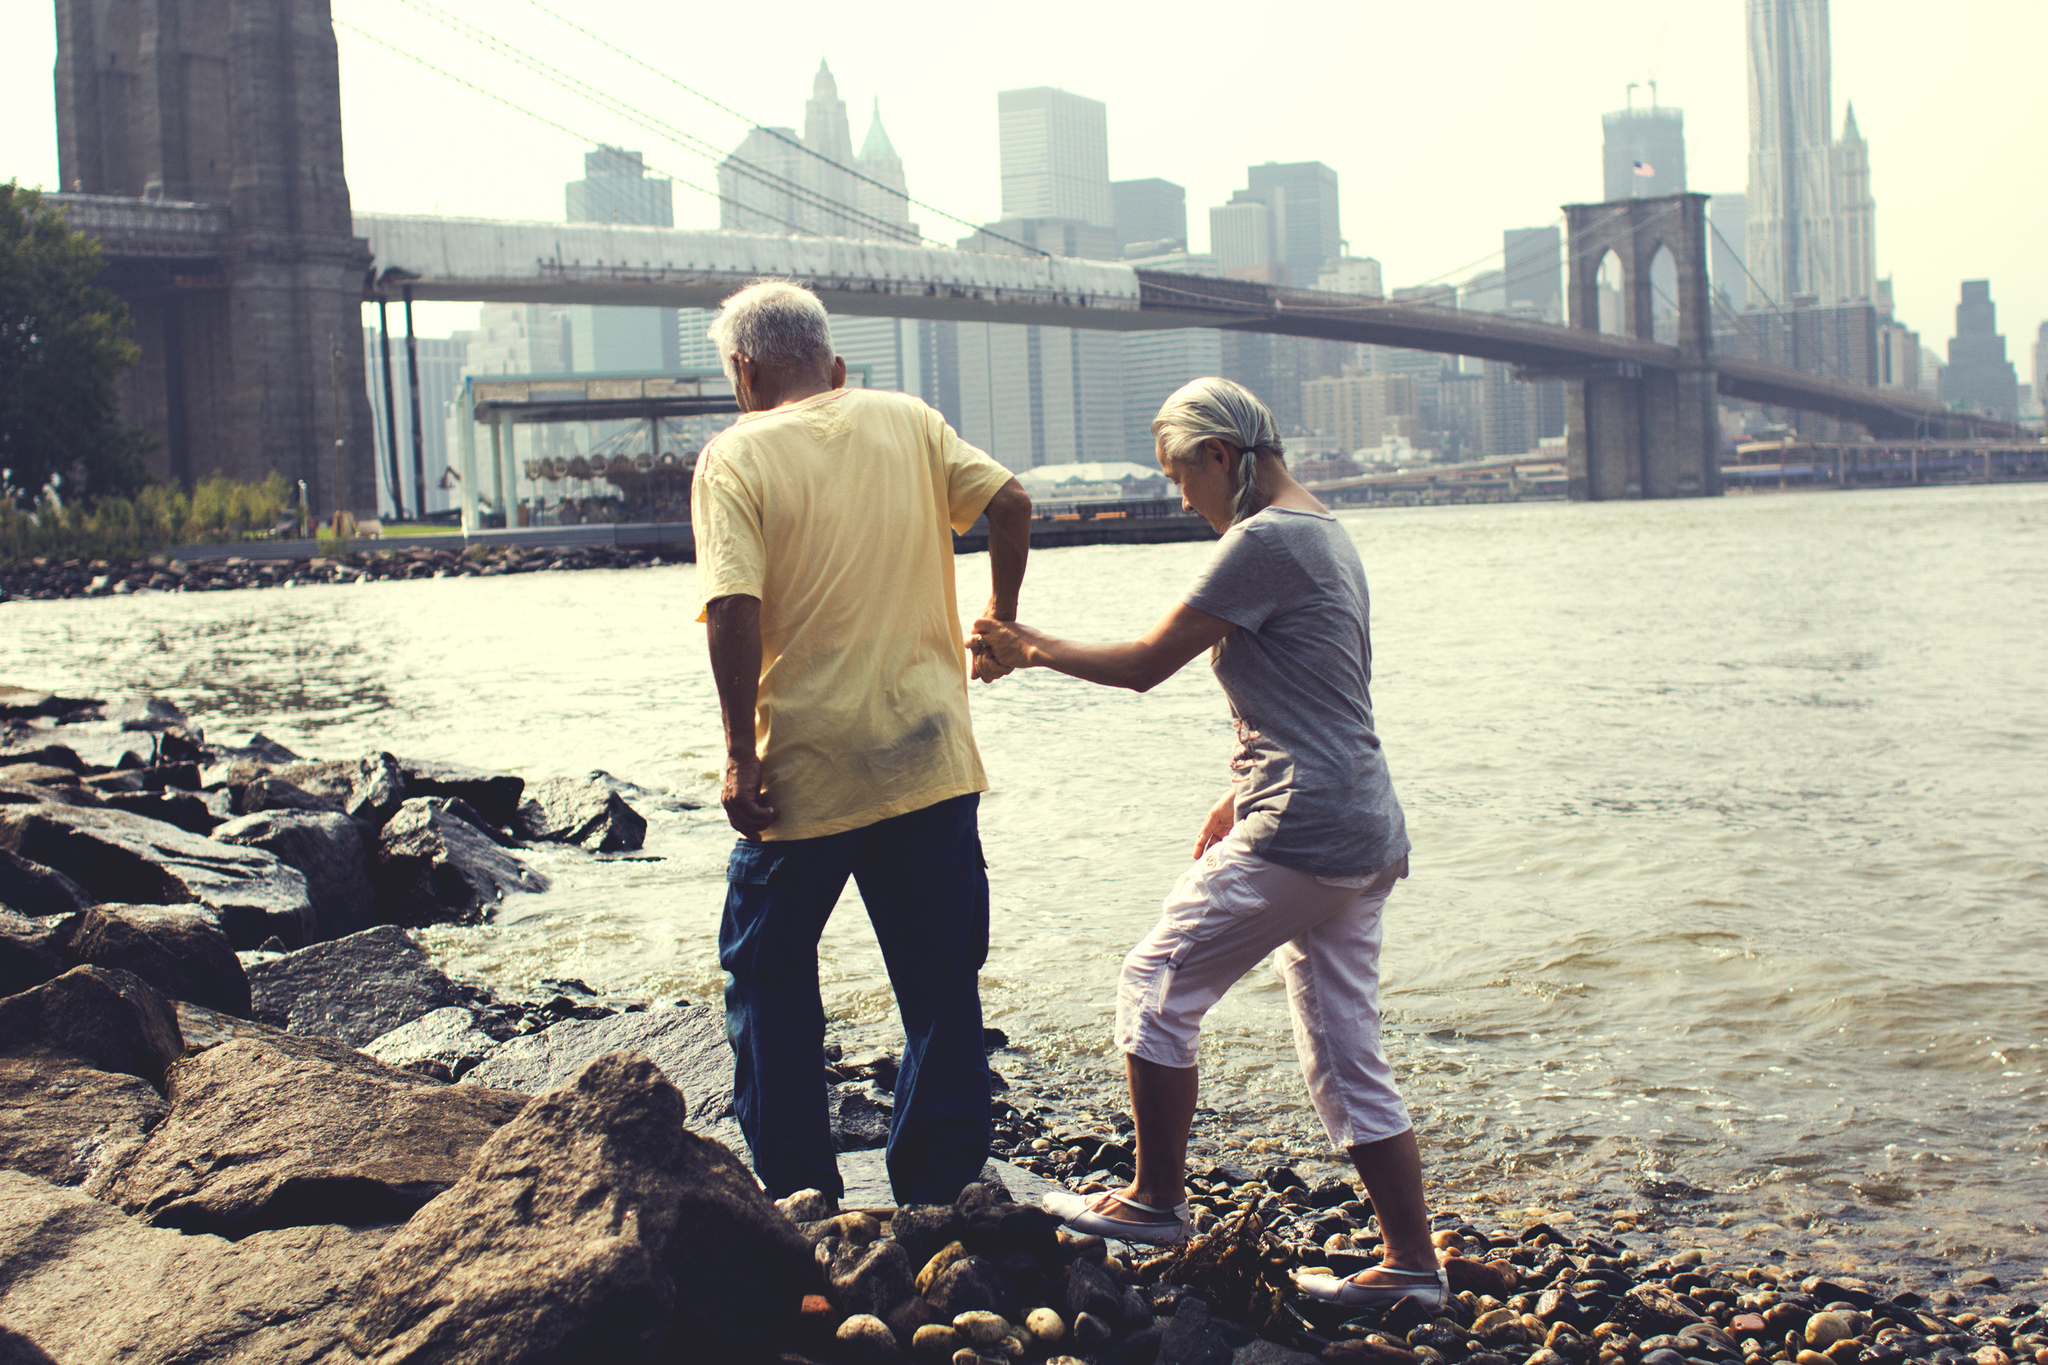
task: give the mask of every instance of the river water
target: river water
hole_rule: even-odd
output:
[[[1445,1197],[1582,1209],[1676,1194],[1671,1218],[1728,1241],[1780,1242],[1907,1268],[1936,1258],[2042,1267],[2048,1193],[2048,487],[2040,485],[1585,505],[1542,504],[1344,513],[1373,582],[1377,715],[1417,852],[1389,911],[1384,999],[1397,1066]],[[372,747],[542,776],[599,769],[700,802],[714,797],[719,732],[690,565],[661,568],[24,604],[0,608],[0,680],[99,696],[146,689],[178,700],[218,738],[260,730],[312,756],[343,756]],[[982,807],[995,913],[985,1007],[1016,1045],[997,1064],[1109,1105],[1116,1068],[1108,1037],[1115,969],[1187,859],[1202,814],[1223,790],[1229,737],[1221,694],[1200,662],[1144,697],[1032,672],[974,692],[976,730],[994,784]],[[566,975],[619,995],[717,1000],[715,937],[729,835],[717,810],[654,811],[644,853],[608,861],[557,848],[531,854],[555,888],[510,903],[491,926],[429,935],[451,967],[513,991]],[[1210,1016],[1199,1136],[1302,1157],[1319,1150],[1274,979],[1259,971]],[[1033,556],[1022,616],[1057,633],[1129,637],[1169,607],[1206,545],[1046,550]],[[827,1001],[841,1035],[888,1047],[895,1024],[877,953],[851,890],[823,945]],[[962,604],[986,595],[986,557],[958,561]]]

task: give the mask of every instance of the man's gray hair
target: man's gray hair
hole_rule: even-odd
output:
[[[1238,383],[1219,377],[1203,377],[1188,383],[1168,397],[1150,426],[1166,462],[1181,467],[1196,459],[1202,440],[1217,439],[1234,449],[1238,475],[1233,521],[1241,521],[1260,509],[1255,477],[1256,459],[1260,453],[1281,457],[1284,451],[1272,413],[1262,401]]]
[[[787,280],[759,280],[725,299],[707,334],[716,345],[727,379],[737,388],[738,379],[733,359],[736,353],[766,369],[780,373],[829,367],[835,355],[826,310],[813,292]]]

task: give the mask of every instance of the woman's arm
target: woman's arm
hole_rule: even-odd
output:
[[[1144,692],[1171,676],[1200,653],[1220,642],[1232,627],[1228,621],[1184,604],[1177,604],[1161,621],[1135,641],[1104,644],[1086,644],[1058,639],[1026,625],[986,619],[976,621],[974,637],[1005,667],[1048,667],[1086,681]]]

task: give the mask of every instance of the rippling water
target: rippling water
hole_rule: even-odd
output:
[[[1414,873],[1391,902],[1385,966],[1392,1042],[1436,1177],[1451,1187],[1559,1203],[1696,1187],[1718,1197],[1684,1215],[1745,1236],[1885,1248],[1891,1257],[2040,1260],[2048,1246],[2048,987],[2048,487],[2022,486],[1624,504],[1415,509],[1346,514],[1374,587],[1377,714],[1416,846]],[[540,775],[599,769],[700,800],[712,796],[719,732],[690,568],[682,567],[13,605],[0,609],[0,679],[102,696],[142,688],[175,697],[219,737],[260,729],[312,755],[381,748]],[[1108,1086],[1111,985],[1122,953],[1146,928],[1224,782],[1228,735],[1221,693],[1199,663],[1143,698],[1033,672],[975,692],[976,727],[994,785],[982,808],[996,919],[984,996],[1031,1066]],[[715,934],[729,834],[715,810],[654,814],[645,855],[619,861],[537,850],[555,890],[510,904],[493,926],[432,935],[450,965],[511,987],[568,974],[621,994],[716,999]],[[1259,1132],[1272,1150],[1316,1150],[1275,981],[1259,972],[1215,1011],[1204,1045],[1206,1134]],[[1023,617],[1064,634],[1128,637],[1166,610],[1207,549],[1189,546],[1068,548],[1034,555]],[[894,1023],[878,957],[851,892],[824,945],[828,1001],[842,1031],[886,1043]],[[959,561],[961,602],[986,595],[986,558]]]

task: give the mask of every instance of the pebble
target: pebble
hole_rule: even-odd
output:
[[[959,1314],[953,1320],[952,1326],[968,1341],[977,1346],[992,1346],[1009,1333],[1010,1325],[1004,1318],[992,1312],[976,1310]]]
[[[960,1334],[951,1326],[940,1324],[929,1324],[916,1329],[911,1340],[912,1353],[920,1359],[939,1365],[950,1360],[963,1344]]]
[[[867,1314],[855,1314],[841,1323],[835,1334],[836,1340],[847,1355],[857,1361],[886,1362],[897,1358],[898,1350],[894,1333],[880,1318]]]
[[[933,1255],[915,1277],[915,1286],[920,1294],[926,1293],[944,1270],[956,1261],[965,1258],[968,1254],[963,1244],[956,1241],[948,1244]]]
[[[1034,1343],[1042,1349],[1050,1348],[1060,1342],[1066,1334],[1066,1327],[1058,1312],[1049,1307],[1039,1307],[1031,1311],[1026,1317],[1024,1325]]]
[[[1862,1327],[1855,1319],[1861,1315],[1838,1312],[1823,1312],[1812,1315],[1806,1323],[1804,1337],[1809,1346],[1823,1349],[1835,1343],[1858,1335]]]
[[[1091,1352],[1105,1344],[1113,1337],[1113,1331],[1109,1323],[1093,1313],[1083,1312],[1077,1318],[1073,1327],[1074,1344],[1082,1351]]]
[[[812,1223],[822,1221],[833,1216],[836,1211],[835,1201],[821,1191],[814,1189],[804,1189],[775,1202],[792,1221],[800,1223]]]

